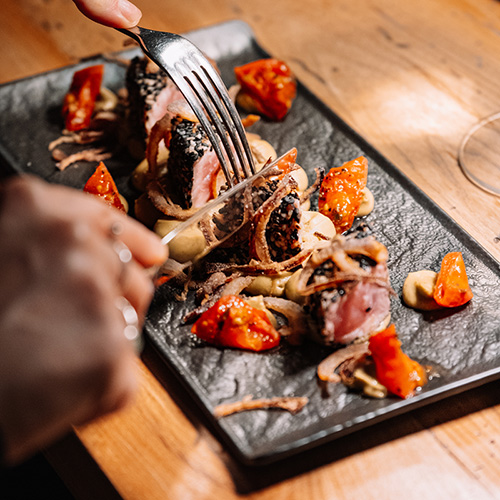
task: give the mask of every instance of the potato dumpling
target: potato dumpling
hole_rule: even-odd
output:
[[[269,142],[264,140],[257,136],[253,136],[252,134],[248,134],[249,145],[256,165],[257,170],[260,170],[263,166],[269,159],[273,160],[277,158],[277,154],[273,146]]]
[[[373,210],[374,206],[374,197],[371,191],[366,187],[363,190],[363,196],[362,201],[357,213],[357,217],[362,217],[368,215]]]
[[[196,227],[191,227],[183,231],[168,244],[169,253],[169,257],[181,263],[185,263],[194,259],[206,249],[206,240],[201,230]],[[182,222],[175,220],[159,219],[154,226],[154,231],[162,238],[178,226]]]
[[[280,297],[284,295],[286,284],[292,273],[288,272],[284,272],[273,276],[259,276],[255,277],[251,284],[245,288],[245,293],[246,292],[252,295],[260,295]]]
[[[305,297],[298,292],[297,287],[297,283],[301,273],[302,269],[298,269],[300,270],[295,271],[289,279],[286,284],[285,289],[285,294],[286,298],[295,302],[299,304],[303,304]]]
[[[302,226],[303,248],[310,248],[316,246],[323,238],[316,236],[316,233],[328,238],[333,238],[336,233],[333,222],[326,216],[318,212],[306,210],[302,212],[301,221]]]
[[[420,310],[432,310],[439,309],[440,307],[433,298],[433,293],[437,277],[437,273],[430,270],[421,270],[415,272],[409,273],[404,283],[402,293],[403,301],[410,307]]]
[[[295,179],[298,185],[298,190],[301,192],[305,191],[308,188],[309,184],[309,180],[306,171],[301,167],[297,168],[291,172],[291,176]]]
[[[311,207],[311,204],[309,199],[306,199],[301,205],[301,209],[304,211],[309,211]]]
[[[149,167],[148,162],[145,157],[137,166],[134,170],[132,174],[132,183],[135,188],[141,192],[145,192],[148,180],[148,173]],[[157,162],[160,167],[167,162],[169,154],[168,150],[164,148],[160,148],[158,154]]]

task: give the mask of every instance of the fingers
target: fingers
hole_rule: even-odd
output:
[[[129,217],[125,217],[118,213],[111,213],[107,216],[113,215],[112,220],[106,230],[114,232],[114,236],[123,242],[130,250],[135,260],[141,265],[146,268],[164,263],[167,257],[167,247],[161,243],[161,239],[154,233],[146,228],[140,223]]]
[[[77,238],[77,244],[83,248],[94,243],[99,245],[100,251],[96,252],[96,258],[106,259],[102,266],[107,266],[115,278],[115,285],[118,293],[124,296],[136,309],[140,317],[144,316],[152,296],[153,288],[150,277],[144,270],[150,267],[163,264],[167,257],[167,248],[158,236],[138,222],[92,196],[61,186],[49,185],[35,178],[25,176],[12,179],[9,183],[8,193],[4,201],[10,205],[10,212],[19,216],[21,211],[26,213],[22,219],[27,227],[23,231],[32,242],[36,231],[43,238],[45,233],[49,232],[57,237],[57,242],[53,239],[55,245],[65,245],[72,238]],[[122,242],[131,253],[131,262],[122,262],[113,244]],[[20,232],[19,220],[15,231]],[[12,221],[15,217],[6,217],[7,221]],[[47,229],[50,221],[52,230]],[[38,214],[35,220],[31,214]]]
[[[140,9],[127,0],[73,0],[77,7],[83,14],[92,20],[103,25],[116,28],[131,28],[137,25],[142,16]]]
[[[167,257],[167,249],[158,236],[137,221],[112,208],[93,196],[66,187],[49,185],[36,178],[25,176],[11,180],[10,198],[15,202],[17,208],[17,202],[21,196],[24,200],[23,206],[30,212],[49,214],[53,217],[66,218],[71,221],[79,221],[89,226],[92,231],[98,231],[107,238],[116,237],[129,247],[135,261],[146,268],[163,263]],[[118,234],[111,234],[112,226],[119,227]],[[52,192],[52,197],[47,197],[46,192],[49,188]],[[62,206],[66,207],[64,211],[60,210]]]
[[[132,261],[130,263],[125,265],[119,279],[122,291],[122,295],[127,299],[137,312],[138,316],[142,319],[146,313],[154,292],[154,287],[152,281],[146,277],[142,269],[138,264]]]

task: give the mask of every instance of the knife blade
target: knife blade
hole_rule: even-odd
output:
[[[162,243],[169,248],[169,256],[165,263],[155,270],[153,281],[157,287],[166,282],[207,256],[213,250],[240,230],[258,211],[264,202],[264,197],[251,197],[252,187],[258,185],[273,169],[278,163],[293,151],[292,149],[273,161],[265,165],[260,171],[237,184],[208,203],[188,219],[180,223],[162,238]]]

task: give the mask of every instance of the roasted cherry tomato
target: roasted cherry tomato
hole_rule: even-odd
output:
[[[363,191],[367,182],[368,162],[366,158],[362,156],[354,160],[347,162],[340,167],[332,168],[324,178],[320,188],[318,204],[319,212],[331,219],[336,229],[337,233],[343,233],[351,227],[361,204],[363,196]]]
[[[435,302],[444,307],[455,307],[463,305],[472,299],[473,295],[469,285],[464,262],[461,252],[453,252],[446,254],[442,261],[441,268],[438,274],[433,294]]]
[[[94,109],[96,100],[100,92],[104,69],[104,65],[95,65],[75,72],[69,92],[66,95],[63,104],[63,116],[65,120],[65,128],[69,131],[78,131],[89,127]]]
[[[125,212],[125,208],[119,196],[119,193],[115,183],[111,175],[103,162],[100,162],[92,176],[89,179],[85,185],[83,191],[100,197],[109,205]]]
[[[297,88],[295,79],[289,67],[282,61],[270,58],[255,61],[234,69],[237,80],[241,87],[239,102],[249,111],[256,111],[273,120],[282,120],[289,111],[296,96]]]
[[[407,356],[401,349],[401,343],[397,337],[394,324],[391,324],[388,328],[371,336],[369,343],[369,348],[376,367],[376,374],[378,381],[384,385],[390,392],[402,398],[407,398],[412,396],[417,388],[427,384],[427,377],[425,369],[418,363]]]
[[[220,346],[238,348],[256,351],[260,351],[270,349],[278,345],[280,340],[280,335],[271,324],[264,311],[253,308],[238,296],[230,295],[223,297],[204,313],[200,317],[193,326],[191,331],[199,337],[209,343]]]

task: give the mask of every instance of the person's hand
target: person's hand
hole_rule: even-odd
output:
[[[133,345],[124,335],[126,320],[117,305],[117,299],[125,297],[136,310],[141,323],[153,293],[153,285],[144,268],[162,263],[166,257],[166,251],[157,236],[132,219],[94,197],[62,186],[53,186],[28,176],[9,180],[1,193],[0,221],[0,428],[5,442],[7,463],[16,463],[68,431],[72,425],[78,425],[121,407],[134,395],[137,363]],[[129,248],[133,259],[124,265],[116,250],[117,240],[122,248]]]
[[[86,16],[92,20],[106,26],[117,28],[131,28],[137,25],[142,15],[140,9],[127,0],[73,0],[80,11]]]

